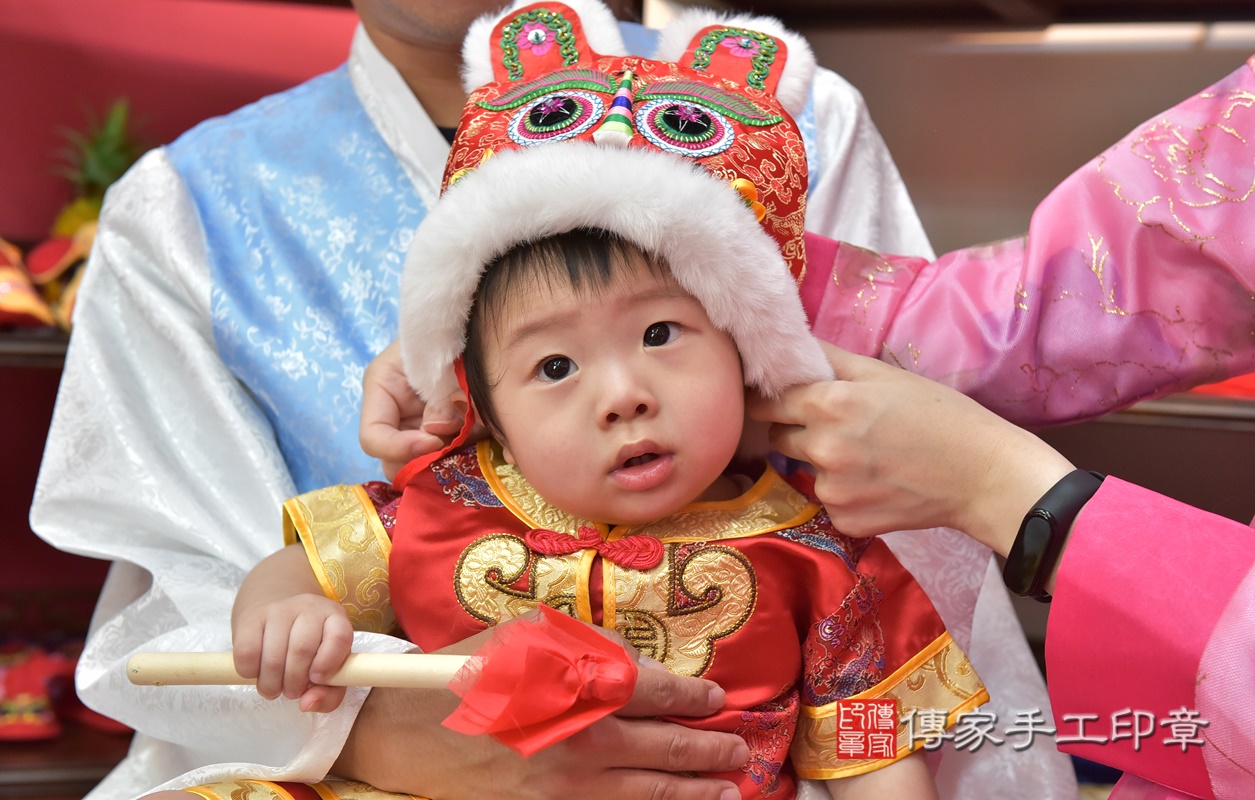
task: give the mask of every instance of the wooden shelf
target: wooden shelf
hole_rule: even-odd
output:
[[[69,339],[69,333],[56,328],[32,328],[0,331],[0,366],[29,367],[59,369],[63,366]]]

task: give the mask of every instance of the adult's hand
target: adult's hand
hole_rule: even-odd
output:
[[[940,526],[957,528],[1005,555],[1023,517],[1041,495],[1074,468],[1065,458],[1032,434],[1005,421],[967,397],[943,385],[875,360],[823,345],[838,379],[792,388],[776,400],[752,399],[748,409],[752,418],[773,423],[770,443],[782,453],[815,466],[816,491],[839,530],[857,536]]]
[[[525,800],[561,797],[594,797],[600,800],[736,800],[740,796],[733,784],[725,781],[681,776],[680,772],[718,772],[739,769],[747,760],[750,751],[737,735],[695,730],[652,718],[664,715],[701,717],[717,711],[725,701],[724,691],[708,680],[673,675],[655,662],[643,659],[631,701],[615,715],[604,718],[583,731],[526,759],[487,736],[466,736],[441,727],[440,722],[454,710],[459,700],[450,692],[375,688],[371,691],[333,771],[336,775],[368,782],[380,789],[450,800],[481,800],[486,797],[510,797]],[[482,634],[439,652],[473,653],[483,641]]]
[[[362,406],[359,430],[359,441],[365,453],[381,461],[386,475],[390,481],[399,469],[413,459],[439,449],[460,430],[462,419],[455,414],[456,404],[451,402],[446,410],[428,409],[409,384],[405,376],[399,344],[395,340],[369,364],[364,373]]]

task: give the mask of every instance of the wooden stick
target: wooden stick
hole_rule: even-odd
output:
[[[469,656],[429,654],[350,654],[341,668],[326,681],[326,685],[345,686],[375,686],[399,688],[444,688],[455,674],[468,660]],[[231,652],[203,653],[148,652],[135,654],[127,663],[127,676],[132,684],[153,686],[174,685],[254,685],[256,680],[243,678],[235,671]]]

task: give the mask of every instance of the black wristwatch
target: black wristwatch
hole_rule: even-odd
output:
[[[1015,540],[1008,554],[1003,572],[1004,582],[1010,591],[1020,596],[1031,597],[1041,602],[1050,602],[1051,597],[1045,590],[1045,584],[1056,566],[1067,534],[1081,509],[1097,492],[1105,476],[1101,474],[1078,469],[1065,476],[1043,495],[1023,519]]]

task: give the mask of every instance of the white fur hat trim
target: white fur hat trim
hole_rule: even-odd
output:
[[[742,357],[746,384],[772,397],[788,386],[833,378],[831,367],[809,329],[796,285],[773,238],[763,230],[735,191],[697,165],[688,165],[667,153],[641,148],[610,148],[586,142],[563,142],[497,154],[449,189],[420,225],[409,250],[402,278],[400,338],[407,375],[414,389],[428,402],[445,398],[457,387],[451,367],[464,348],[466,323],[484,265],[517,244],[583,227],[605,229],[664,259],[678,283],[702,303],[713,324],[733,336]]]

